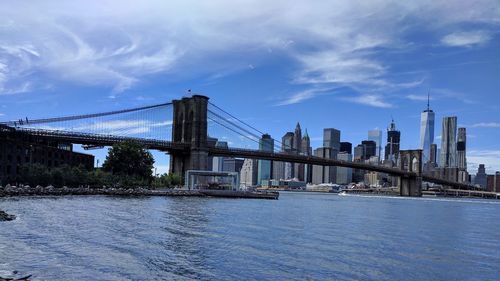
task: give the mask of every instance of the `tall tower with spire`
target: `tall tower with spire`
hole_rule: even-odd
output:
[[[292,147],[298,155],[299,154],[301,153],[302,144],[301,146],[302,140],[302,135],[301,128],[299,123],[298,121],[294,132],[294,137],[292,145],[294,146]]]
[[[421,115],[420,138],[420,147],[423,151],[423,163],[427,163],[431,161],[431,145],[433,144],[434,140],[435,113],[430,108],[430,94],[428,91],[427,109],[422,112]]]

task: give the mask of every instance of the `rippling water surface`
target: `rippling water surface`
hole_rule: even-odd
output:
[[[19,216],[16,221],[0,223],[0,273],[14,270],[33,275],[35,280],[235,280],[498,280],[500,273],[500,202],[483,200],[408,199],[381,197],[339,196],[326,194],[282,193],[279,201],[225,199],[152,197],[129,198],[96,196],[76,197],[0,198],[0,209]]]

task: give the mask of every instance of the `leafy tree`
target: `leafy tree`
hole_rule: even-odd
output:
[[[154,161],[152,154],[147,150],[137,141],[128,141],[116,144],[110,149],[102,167],[104,171],[112,173],[113,175],[128,176],[136,177],[140,179],[152,179],[152,172]]]

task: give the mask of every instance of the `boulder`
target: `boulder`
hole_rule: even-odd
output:
[[[0,211],[0,221],[11,221],[15,219],[17,217],[14,215],[10,215],[1,210]]]

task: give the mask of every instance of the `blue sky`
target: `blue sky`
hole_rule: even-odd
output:
[[[342,130],[342,140],[356,144],[367,138],[367,130],[378,128],[385,130],[393,116],[402,133],[402,149],[418,148],[420,112],[426,107],[426,92],[431,91],[431,106],[436,113],[436,136],[441,136],[441,117],[456,115],[460,126],[468,127],[468,161],[472,170],[479,163],[485,163],[489,171],[500,170],[500,92],[500,2],[487,0],[471,1],[255,1],[183,1],[179,3],[172,1],[73,1],[45,1],[15,1],[3,1],[0,7],[0,120],[9,120],[27,116],[32,118],[103,111],[164,102],[185,95],[187,89],[209,96],[213,102],[276,138],[293,129],[297,121],[308,130],[314,147],[321,145],[322,127],[333,127]],[[166,170],[167,157],[156,155],[160,171]],[[95,152],[101,157],[105,152]]]

